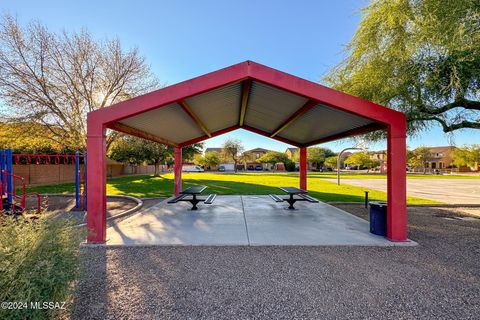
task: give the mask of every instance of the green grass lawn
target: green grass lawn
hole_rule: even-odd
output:
[[[298,174],[292,173],[273,174],[269,173],[183,173],[183,188],[195,185],[205,185],[209,187],[207,192],[221,195],[244,194],[282,194],[278,186],[298,186]],[[130,195],[136,197],[168,197],[172,195],[173,189],[173,174],[169,173],[158,177],[149,175],[135,176],[128,176],[119,178],[109,179],[107,183],[107,193]],[[365,191],[369,191],[369,199],[374,200],[387,200],[385,192],[347,185],[343,184],[339,186],[335,183],[321,179],[322,175],[317,173],[310,173],[308,181],[308,189],[310,194],[317,199],[328,202],[336,201],[355,202],[364,202]],[[74,184],[62,184],[58,185],[41,186],[28,188],[28,192],[51,193],[74,193]],[[427,204],[440,203],[435,201],[413,197],[407,197],[408,204]]]

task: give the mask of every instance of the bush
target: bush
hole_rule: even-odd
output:
[[[36,309],[31,308],[30,302],[58,302],[60,307],[64,301],[66,309],[71,304],[73,285],[78,273],[79,247],[82,237],[78,229],[73,227],[70,221],[62,219],[58,219],[48,222],[43,219],[31,221],[21,218],[17,220],[9,216],[3,215],[0,220],[0,302],[16,302],[27,303],[27,308],[14,310],[0,309],[0,319],[49,319],[66,314],[66,310]]]
[[[283,164],[285,165],[285,169],[286,171],[291,172],[295,171],[295,167],[296,167],[295,163],[291,161],[287,161]]]

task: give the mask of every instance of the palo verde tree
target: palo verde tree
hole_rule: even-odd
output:
[[[222,151],[223,155],[226,160],[232,160],[234,163],[234,169],[236,173],[237,171],[237,164],[239,161],[243,152],[244,148],[241,141],[237,139],[227,139],[224,143],[222,147]]]
[[[86,126],[86,113],[133,97],[158,88],[158,83],[136,48],[126,51],[122,48],[118,39],[99,41],[95,40],[87,31],[54,33],[38,22],[33,22],[24,27],[20,26],[17,20],[8,14],[0,20],[0,80],[1,118],[9,123],[20,123],[24,125],[26,137],[33,134],[74,150],[85,148]],[[108,144],[114,136],[111,132],[107,141]],[[40,124],[45,130],[35,130]]]
[[[353,38],[347,47],[347,57],[323,79],[337,89],[372,101],[406,113],[410,133],[419,132],[435,123],[439,124],[446,133],[463,128],[480,129],[480,6],[477,0],[458,0],[454,1],[432,0],[372,0],[368,6],[362,10],[362,20]]]

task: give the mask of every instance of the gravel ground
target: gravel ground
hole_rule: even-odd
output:
[[[77,287],[72,318],[81,319],[293,319],[480,319],[480,219],[460,220],[458,211],[441,208],[410,207],[409,212],[409,237],[420,244],[415,247],[161,247],[83,248],[83,276]],[[366,210],[356,205],[338,205],[343,209],[362,217],[366,217]]]

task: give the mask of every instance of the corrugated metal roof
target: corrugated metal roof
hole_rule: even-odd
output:
[[[246,113],[245,124],[252,127],[268,132],[272,132],[279,126],[292,114],[298,109],[302,107],[308,100],[303,97],[278,89],[268,85],[253,81],[252,85]]]
[[[253,80],[251,86],[244,124],[271,134],[293,114],[309,101],[305,98]],[[373,123],[371,120],[335,109],[324,105],[319,104],[296,120],[276,136],[287,139],[299,144],[305,144],[323,138]],[[242,83],[236,83],[188,98],[184,100],[209,131],[213,132],[238,125],[242,94]],[[121,123],[179,144],[206,135],[177,103],[172,104],[122,120]]]
[[[241,96],[241,83],[237,83],[229,86],[224,87],[186,99],[187,104],[191,107],[192,111],[196,114],[210,131],[213,132],[233,126],[238,124]]]
[[[287,139],[301,143],[306,143],[353,129],[369,124],[374,123],[371,120],[348,113],[343,111],[319,104],[307,112],[279,134],[279,136]]]
[[[190,140],[204,135],[203,131],[201,131],[194,121],[188,116],[178,104],[174,103],[154,110],[150,111],[125,119],[120,122],[131,127],[141,130],[162,138],[178,143]]]

